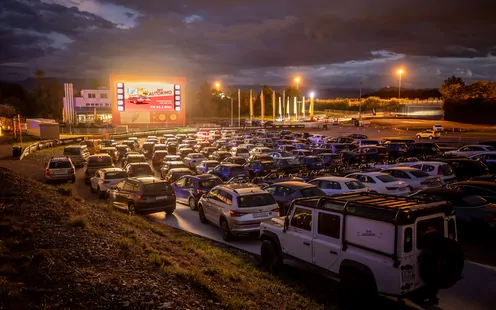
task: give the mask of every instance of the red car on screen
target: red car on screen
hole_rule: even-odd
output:
[[[133,96],[129,97],[129,103],[140,104],[147,104],[151,102],[151,101],[150,97],[146,96]]]

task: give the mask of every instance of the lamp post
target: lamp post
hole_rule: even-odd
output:
[[[301,78],[300,77],[296,77],[294,80],[296,84],[296,88],[298,91],[299,87],[299,84],[301,80]]]
[[[399,69],[398,68],[397,73],[399,76],[399,82],[398,95],[398,99],[402,98],[401,97],[401,88],[402,76],[404,72],[404,70],[403,69]]]
[[[310,100],[311,98],[309,109],[310,119],[313,120],[314,116],[314,102],[315,94],[312,90],[312,92],[310,92]]]
[[[221,91],[220,90],[220,82],[216,82],[215,85],[217,92]]]

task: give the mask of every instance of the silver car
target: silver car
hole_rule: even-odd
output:
[[[46,166],[45,175],[45,180],[47,184],[57,181],[71,181],[73,184],[75,181],[75,168],[70,158],[68,157],[52,157]]]
[[[94,176],[90,178],[91,192],[97,193],[99,198],[105,198],[106,193],[109,189],[128,177],[127,173],[124,169],[118,168],[107,168],[103,169],[97,170]]]
[[[272,196],[254,184],[225,184],[214,187],[209,193],[202,196],[199,201],[198,208],[200,220],[202,224],[211,223],[221,228],[223,233],[223,239],[227,241],[232,240],[237,236],[248,234],[259,234],[261,222],[271,219],[279,214],[279,209],[278,205]]]

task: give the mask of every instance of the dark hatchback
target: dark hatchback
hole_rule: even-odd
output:
[[[449,189],[458,190],[464,191],[463,192],[468,194],[481,196],[483,198],[492,203],[496,203],[496,183],[483,181],[472,181],[468,181],[456,182],[445,186]]]

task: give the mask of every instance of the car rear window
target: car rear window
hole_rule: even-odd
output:
[[[362,183],[357,181],[348,181],[350,182],[345,182],[345,184],[350,190],[354,190],[363,188],[367,187]]]
[[[105,179],[116,179],[127,178],[128,176],[126,172],[124,171],[111,171],[113,172],[109,172],[105,173]]]
[[[146,158],[145,160],[144,156],[130,156],[127,158],[127,162],[129,163],[142,162],[146,162]]]
[[[242,196],[237,197],[238,207],[240,208],[244,208],[257,207],[276,204],[275,200],[274,199],[270,194],[266,193],[262,194],[257,194]]]
[[[430,175],[427,173],[423,171],[419,170],[414,170],[409,172],[411,173],[411,174],[417,178],[429,177]]]
[[[133,174],[141,174],[152,175],[154,174],[150,166],[148,165],[134,165],[133,167],[132,165],[132,170]]]
[[[199,183],[200,187],[203,188],[212,188],[217,185],[222,184],[222,181],[218,178],[209,178],[211,179],[201,180]]]
[[[301,190],[300,190],[302,197],[309,197],[322,196],[326,196],[326,194],[318,187],[313,187],[309,188],[305,188]]]
[[[81,148],[65,148],[63,154],[66,155],[80,155],[81,153]]]
[[[385,174],[383,175],[381,175],[377,176],[377,180],[378,178],[381,182],[385,183],[388,183],[397,181],[397,179],[389,175]]]
[[[103,165],[112,165],[112,161],[111,157],[107,156],[99,156],[97,157],[90,157],[88,161],[88,165],[96,165],[94,166]]]
[[[144,194],[157,193],[168,192],[172,191],[172,188],[170,184],[166,182],[155,182],[153,183],[148,183],[143,185],[143,190]]]
[[[49,164],[49,168],[51,169],[68,168],[72,168],[72,166],[70,162],[68,161],[51,161]]]

